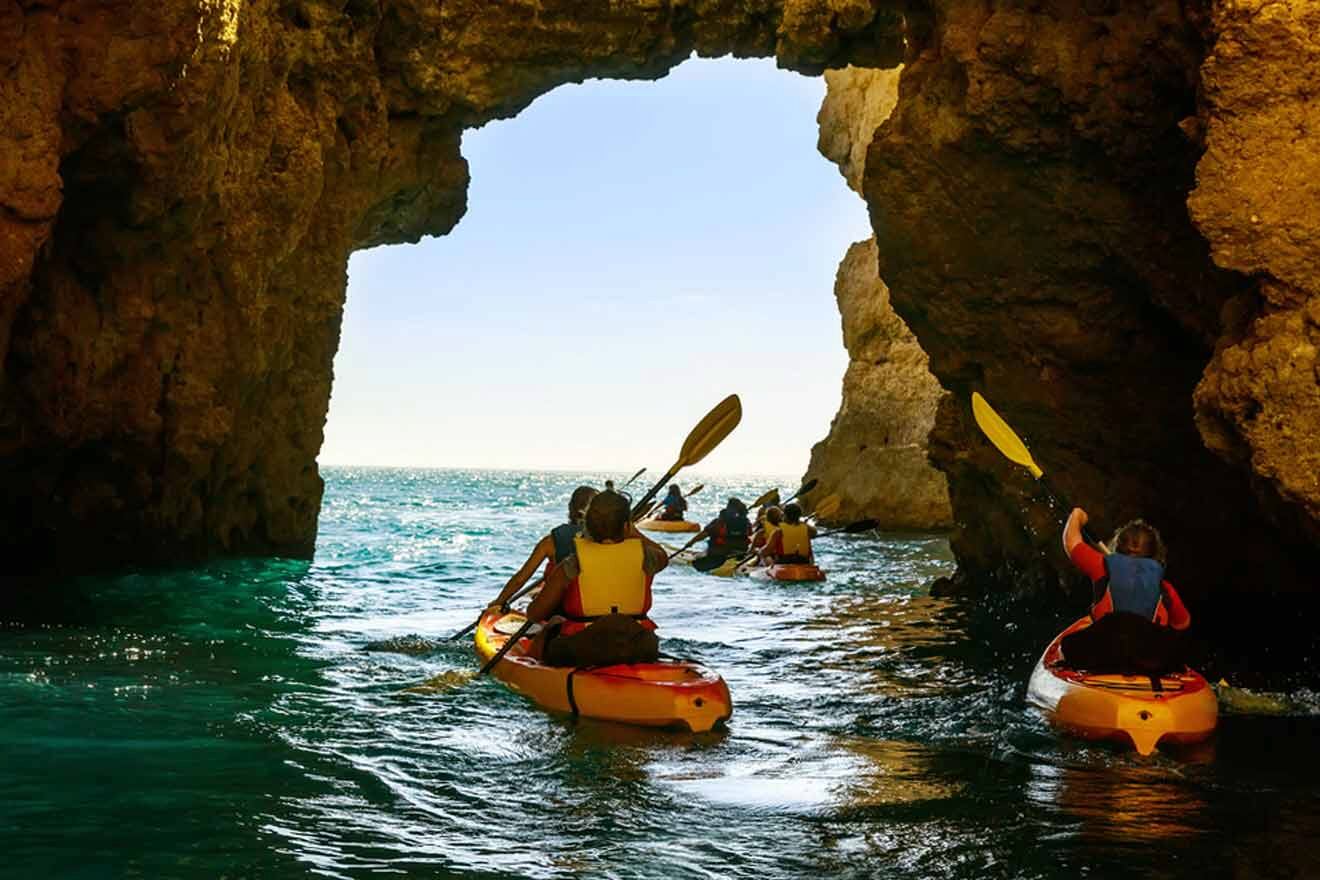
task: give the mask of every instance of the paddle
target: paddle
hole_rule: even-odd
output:
[[[1056,489],[1033,459],[1025,444],[1011,427],[1004,421],[979,392],[973,392],[971,396],[973,416],[978,426],[990,442],[1009,460],[1027,469],[1054,502],[1066,511],[1071,512],[1074,508]],[[1104,547],[1103,543],[1092,534],[1084,525],[1081,530],[1084,538],[1091,544]]]
[[[639,478],[648,468],[644,467],[638,470],[625,484],[624,483],[622,488],[626,488]]]
[[[739,424],[742,414],[740,398],[734,394],[724,399],[704,417],[686,438],[676,462],[634,506],[632,513],[634,519],[680,469],[697,463],[703,459]]]
[[[741,401],[735,393],[727,397],[706,415],[690,433],[683,444],[676,462],[666,473],[634,507],[632,513],[633,519],[649,503],[666,483],[681,469],[697,463],[704,458],[737,427],[741,419]],[[534,621],[528,620],[481,669],[478,675],[486,675],[522,637],[534,625]]]
[[[854,534],[873,530],[878,527],[879,523],[877,519],[867,519],[855,522],[846,526],[821,533],[816,536],[816,540],[840,534]]]
[[[801,496],[808,493],[814,489],[818,483],[818,479],[813,478],[803,483],[795,493],[779,505],[781,507],[791,502]]]

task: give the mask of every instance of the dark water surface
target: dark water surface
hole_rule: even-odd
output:
[[[725,675],[736,703],[726,733],[679,735],[548,716],[491,679],[474,680],[471,643],[440,640],[468,622],[560,514],[577,476],[556,474],[329,469],[317,560],[229,562],[181,572],[84,580],[9,602],[0,636],[0,875],[19,877],[749,877],[1320,877],[1320,721],[1304,707],[1294,716],[1227,715],[1215,742],[1194,752],[1150,758],[1058,738],[1023,707],[1024,681],[1045,638],[1069,621],[1053,610],[1028,623],[995,623],[923,594],[922,585],[951,567],[944,540],[912,535],[821,542],[828,582],[809,586],[708,578],[677,566],[657,579],[655,616],[670,652],[699,657]],[[766,485],[710,482],[692,505],[703,516],[731,489],[755,497]]]

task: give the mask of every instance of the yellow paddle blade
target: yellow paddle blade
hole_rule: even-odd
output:
[[[740,422],[742,413],[740,398],[735,393],[726,398],[706,415],[691,432],[684,443],[674,470],[696,464],[724,440]]]
[[[731,577],[735,574],[739,561],[737,558],[729,558],[719,566],[709,571],[708,574],[723,577]]]
[[[779,495],[779,490],[776,488],[770,490],[757,498],[748,507],[755,508],[760,507],[772,503],[777,502]]]
[[[1039,479],[1043,476],[1043,472],[1037,465],[1023,442],[1008,424],[1004,421],[978,392],[972,392],[972,408],[975,421],[987,438],[1008,459],[1028,469],[1034,478]]]
[[[823,519],[829,519],[839,512],[842,502],[841,497],[837,494],[830,494],[814,507],[812,514],[818,518]]]

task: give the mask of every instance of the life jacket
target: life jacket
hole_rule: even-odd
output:
[[[722,511],[709,535],[707,554],[727,554],[747,552],[749,541],[750,524],[745,515],[726,516]]]
[[[1111,612],[1129,613],[1161,625],[1168,625],[1168,614],[1163,602],[1163,565],[1151,558],[1114,553],[1104,556],[1105,576],[1095,586],[1102,594],[1092,607],[1092,617],[1097,619]]]
[[[651,575],[644,571],[644,548],[640,539],[634,538],[611,544],[597,543],[580,536],[573,539],[580,574],[569,583],[562,602],[562,613],[568,619],[560,631],[560,635],[571,635],[584,629],[595,619],[613,613],[632,616],[649,629],[655,629],[654,624],[645,616],[652,604]]]
[[[786,522],[777,527],[779,532],[782,536],[782,546],[779,556],[784,557],[798,556],[810,559],[812,555],[808,525],[804,523],[791,524]]]

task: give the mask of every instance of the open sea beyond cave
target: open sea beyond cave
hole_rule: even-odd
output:
[[[1320,728],[1311,701],[1295,696],[1290,716],[1226,715],[1215,741],[1190,753],[1152,757],[1061,739],[1024,707],[1025,678],[1046,640],[1071,619],[1065,610],[1040,610],[1035,621],[995,622],[925,594],[924,585],[953,566],[946,540],[921,534],[828,539],[818,547],[829,581],[812,585],[708,578],[676,565],[657,578],[655,617],[668,652],[701,659],[726,676],[736,709],[726,732],[687,736],[549,716],[492,679],[473,680],[472,642],[443,640],[470,621],[563,511],[572,486],[608,475],[329,468],[316,561],[241,560],[170,572],[87,579],[6,600],[0,650],[0,875],[25,878],[493,877],[1184,877],[1320,877]],[[704,521],[730,492],[750,500],[770,486],[764,480],[709,480],[691,506]]]

